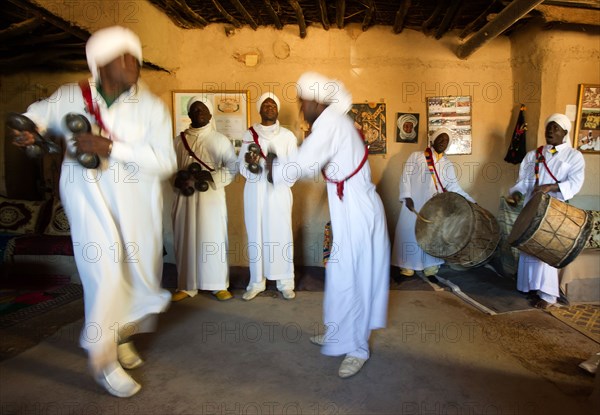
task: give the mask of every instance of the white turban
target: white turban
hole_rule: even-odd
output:
[[[567,132],[563,139],[563,143],[567,143],[567,144],[571,145],[570,133],[571,129],[571,122],[567,116],[559,113],[555,113],[550,116],[545,122],[545,128],[550,122],[554,122],[557,124]]]
[[[142,50],[141,43],[138,36],[129,29],[118,26],[113,26],[96,31],[88,40],[86,44],[86,54],[88,65],[94,80],[99,80],[98,68],[103,66],[122,55],[128,53],[135,57],[141,65],[142,63]]]
[[[296,84],[298,97],[303,100],[312,101],[327,105],[332,108],[337,112],[341,114],[345,114],[352,108],[352,96],[341,81],[328,78],[316,72],[306,72],[300,76]]]
[[[416,133],[415,128],[418,124],[417,118],[412,114],[404,114],[399,117],[397,122],[397,126],[399,130],[401,139],[409,140],[416,138]],[[410,133],[406,133],[403,128],[404,124],[408,122],[412,124],[413,128]]]
[[[445,127],[441,127],[436,130],[431,134],[430,141],[433,143],[437,137],[444,133],[448,135],[450,142],[452,139],[454,134],[451,130]]]
[[[280,107],[280,102],[276,95],[274,93],[270,92],[266,92],[259,97],[257,103],[257,109],[260,114],[260,112],[262,104],[265,100],[270,98],[271,99],[276,103],[278,111],[279,111]]]
[[[207,96],[203,95],[198,95],[190,98],[187,104],[187,112],[189,113],[192,105],[196,102],[202,102],[207,108],[212,116],[210,122],[210,123],[215,131],[216,129],[216,122],[214,116],[214,110],[213,105],[211,101]]]

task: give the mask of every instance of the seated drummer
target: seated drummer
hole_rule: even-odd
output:
[[[562,114],[553,114],[545,122],[545,139],[547,144],[527,153],[520,166],[519,177],[516,183],[509,191],[509,203],[516,205],[522,201],[526,204],[536,192],[542,192],[563,201],[571,199],[582,187],[584,180],[585,162],[581,153],[571,147],[571,140],[570,136],[571,124],[567,116]],[[546,309],[556,303],[559,295],[559,285],[557,269],[532,256],[521,251],[517,274],[517,290],[527,293],[534,291],[532,305],[539,308]]]
[[[416,214],[430,198],[439,193],[450,191],[461,195],[471,202],[476,203],[459,185],[453,165],[444,154],[449,145],[452,132],[448,129],[443,127],[436,130],[431,137],[431,146],[422,151],[412,153],[405,164],[400,183],[400,201],[404,202],[401,208],[396,228],[394,245],[392,251],[392,265],[399,266],[401,275],[409,277],[414,275],[415,271],[422,271],[427,277],[436,275],[444,260],[430,255],[423,251],[417,243],[415,232]]]

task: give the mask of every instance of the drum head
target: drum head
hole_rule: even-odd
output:
[[[453,255],[465,247],[468,243],[472,234],[474,225],[474,214],[471,205],[463,196],[453,192],[445,192],[434,196],[423,206],[419,213],[424,218],[433,222],[429,223],[417,219],[415,227],[416,238],[419,245],[423,250],[434,257],[443,258]]]
[[[508,243],[514,246],[519,244],[523,241],[529,240],[539,227],[550,202],[550,196],[542,192],[538,192],[532,197],[524,207],[515,222],[508,238]]]

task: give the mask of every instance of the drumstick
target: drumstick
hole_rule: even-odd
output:
[[[433,221],[426,219],[419,214],[414,208],[415,207],[412,207],[408,209],[413,212],[417,217],[420,220],[426,223],[432,223]]]

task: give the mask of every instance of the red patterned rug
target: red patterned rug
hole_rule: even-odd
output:
[[[40,315],[50,310],[82,297],[83,293],[81,285],[70,283],[70,276],[25,276],[9,277],[0,279],[0,328],[8,327],[23,321]]]

